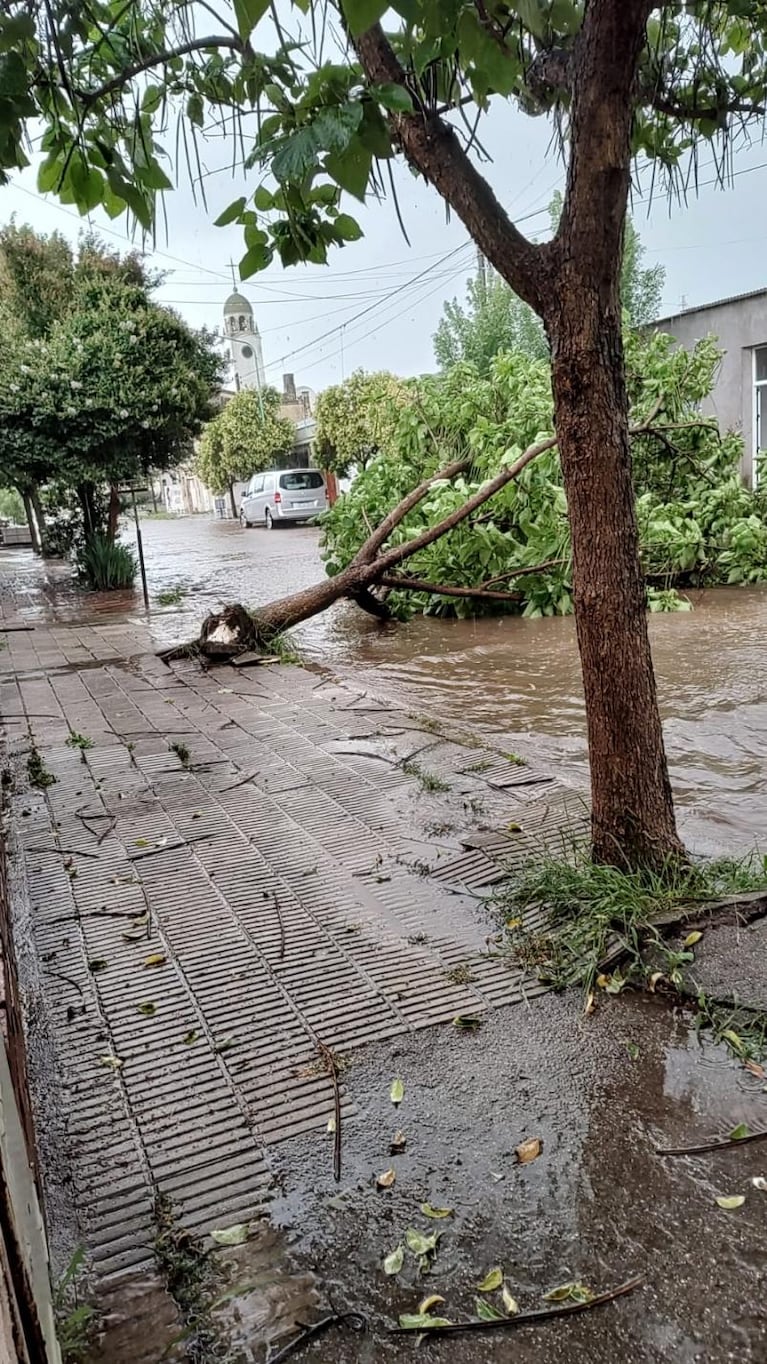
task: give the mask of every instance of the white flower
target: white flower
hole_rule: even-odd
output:
[[[128,409],[121,409],[118,414],[121,419],[127,419],[129,415]]]
[[[22,373],[27,374],[31,372],[31,370],[29,366],[23,364],[19,367]]]
[[[79,390],[83,388],[82,382],[72,379],[70,382],[70,387],[74,390]]]

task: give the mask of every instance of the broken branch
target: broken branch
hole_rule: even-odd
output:
[[[570,1303],[555,1309],[540,1309],[492,1320],[480,1320],[432,1326],[419,1324],[418,1328],[400,1327],[390,1329],[390,1335],[410,1335],[427,1333],[431,1336],[500,1329],[511,1329],[530,1324],[541,1324],[564,1317],[588,1311],[608,1303],[635,1290],[642,1282],[641,1277],[637,1276],[614,1289],[595,1296],[586,1301]]]
[[[400,590],[407,590],[438,595],[466,598],[490,599],[496,601],[517,602],[522,598],[520,593],[487,590],[481,587],[473,588],[431,583],[403,575],[385,575],[379,580],[381,585]]]
[[[767,1139],[767,1130],[747,1134],[742,1137],[719,1139],[687,1147],[669,1148],[655,1147],[655,1154],[661,1156],[681,1156],[703,1154],[715,1151],[734,1148]]]

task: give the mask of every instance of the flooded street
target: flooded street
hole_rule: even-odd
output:
[[[582,786],[587,776],[583,705],[573,619],[530,620],[503,618],[453,622],[416,616],[408,625],[380,625],[345,602],[294,631],[304,657],[361,681],[372,691],[447,720],[460,720],[495,736],[530,760]],[[651,637],[674,789],[685,837],[700,851],[749,849],[764,838],[767,782],[767,690],[764,667],[767,632],[767,590],[734,588],[694,593],[694,612],[651,616]],[[256,605],[312,584],[323,574],[316,529],[243,530],[236,524],[199,517],[142,522],[155,635],[162,643],[194,636],[201,616],[229,600]],[[40,595],[40,571],[26,550],[4,554],[0,568],[7,575],[16,571],[29,607]],[[140,615],[143,610],[139,593],[73,600],[71,615],[81,610]],[[176,586],[185,594],[177,605],[160,608],[156,596]],[[57,586],[62,572],[54,566],[47,574]],[[70,615],[65,605],[56,614]]]
[[[582,784],[587,776],[583,704],[573,619],[529,620],[510,618],[453,621],[416,617],[407,625],[380,626],[351,605],[342,604],[295,631],[305,657],[363,681],[371,690],[419,710],[472,725],[501,738],[517,752]],[[651,637],[674,789],[685,836],[700,851],[749,849],[764,838],[767,785],[767,687],[764,668],[767,633],[767,590],[736,588],[694,593],[694,612],[651,616]],[[190,592],[183,604],[156,622],[165,637],[181,637],[207,608],[235,598],[254,605],[309,585],[322,574],[317,531],[307,528],[244,532],[234,524],[200,519],[143,523],[151,591],[179,582]]]

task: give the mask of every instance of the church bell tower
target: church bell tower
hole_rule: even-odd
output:
[[[229,344],[237,389],[259,389],[265,387],[265,376],[261,338],[254,317],[252,305],[247,298],[235,291],[227,299],[224,306],[225,335]]]

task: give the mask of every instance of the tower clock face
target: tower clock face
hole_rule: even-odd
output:
[[[246,344],[241,346],[241,355],[245,358],[250,360],[253,356],[253,350],[251,346]]]

